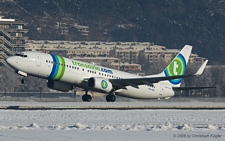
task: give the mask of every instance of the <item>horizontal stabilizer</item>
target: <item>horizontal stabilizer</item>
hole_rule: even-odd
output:
[[[199,89],[204,89],[213,88],[217,88],[215,86],[213,87],[173,87],[173,90],[176,91],[186,90]]]

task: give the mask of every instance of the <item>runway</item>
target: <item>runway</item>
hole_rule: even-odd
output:
[[[138,102],[115,102],[111,103],[107,102],[44,102],[28,101],[24,102],[12,101],[0,101],[0,109],[17,110],[74,110],[86,110],[90,109],[97,110],[133,110],[138,109],[136,110],[153,109],[171,109],[192,110],[221,110],[225,109],[225,102],[221,102],[201,101],[194,101],[196,100],[188,101],[165,101],[152,100],[154,101]]]

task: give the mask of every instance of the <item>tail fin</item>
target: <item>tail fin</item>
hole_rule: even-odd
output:
[[[186,70],[186,66],[188,62],[190,54],[191,54],[192,46],[188,45],[185,45],[184,47],[178,54],[165,69],[162,73],[158,74],[158,76],[169,76],[184,75],[184,74]],[[173,85],[176,85],[176,87],[179,87],[181,83],[182,79],[183,78],[180,78],[176,79],[168,80],[166,81]]]

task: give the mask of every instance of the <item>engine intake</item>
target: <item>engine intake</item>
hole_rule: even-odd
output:
[[[48,81],[47,84],[48,88],[60,91],[64,92],[68,92],[68,91],[73,89],[72,85],[66,83],[55,81]]]

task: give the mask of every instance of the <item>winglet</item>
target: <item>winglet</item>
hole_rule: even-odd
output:
[[[201,75],[203,72],[205,68],[207,63],[208,63],[208,60],[206,60],[201,66],[198,70],[194,75],[197,76]]]

